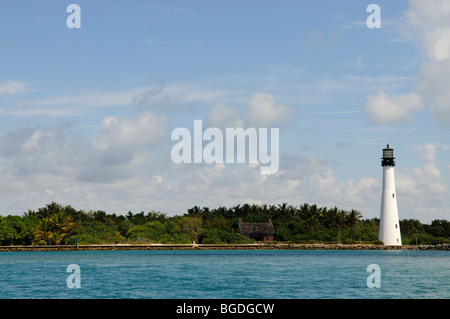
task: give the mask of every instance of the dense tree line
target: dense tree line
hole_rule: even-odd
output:
[[[286,204],[276,205],[238,205],[230,208],[222,207],[211,209],[204,207],[195,206],[182,215],[168,216],[162,212],[136,213],[129,212],[124,215],[108,214],[103,211],[82,211],[53,202],[35,211],[30,210],[21,216],[12,215],[0,216],[0,245],[16,245],[45,244],[50,245],[73,244],[76,238],[78,244],[139,243],[208,243],[212,244],[231,243],[253,243],[254,241],[241,235],[238,230],[239,218],[244,222],[266,222],[271,219],[276,230],[275,241],[297,243],[321,242],[326,243],[378,243],[379,219],[363,219],[361,213],[355,210],[341,210],[336,207],[328,208],[306,203],[297,207]],[[450,222],[446,220],[434,220],[429,224],[422,224],[418,219],[405,219],[400,221],[403,244],[429,244],[450,243]]]

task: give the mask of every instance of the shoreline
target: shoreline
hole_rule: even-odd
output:
[[[450,250],[450,244],[424,245],[409,245],[395,246],[364,244],[279,244],[261,243],[259,244],[114,244],[92,245],[33,245],[11,246],[0,246],[0,252],[4,251],[8,252],[17,251],[88,251],[111,250],[435,250],[446,251]]]

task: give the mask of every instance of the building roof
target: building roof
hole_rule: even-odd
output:
[[[241,220],[240,220],[238,225],[240,233],[243,235],[273,235],[275,234],[275,230],[273,225],[271,221],[267,222],[268,223],[262,222],[241,222]]]

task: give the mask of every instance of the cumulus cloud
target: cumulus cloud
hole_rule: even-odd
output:
[[[251,126],[262,127],[269,127],[275,124],[279,124],[289,119],[289,117],[293,114],[293,110],[291,106],[277,103],[273,95],[264,93],[254,93],[248,103],[248,107],[246,116],[246,120]]]
[[[17,127],[0,136],[0,189],[3,195],[2,213],[22,213],[14,209],[35,209],[52,201],[68,204],[80,209],[101,209],[109,212],[124,213],[129,210],[136,211],[156,209],[172,214],[184,213],[186,209],[194,205],[216,207],[220,205],[228,206],[240,204],[244,202],[276,204],[287,202],[298,205],[304,202],[315,202],[321,205],[348,205],[368,203],[373,195],[373,181],[362,180],[354,183],[349,181],[342,183],[337,180],[327,161],[317,158],[298,159],[286,162],[290,164],[271,176],[261,175],[258,166],[245,164],[225,165],[175,165],[163,151],[149,156],[149,152],[159,146],[166,129],[165,120],[152,114],[144,113],[134,118],[106,117],[92,141],[75,139],[69,125],[50,127]]]
[[[370,178],[363,178],[356,182],[349,180],[342,182],[337,179],[330,164],[327,160],[315,157],[305,158],[287,158],[285,154],[281,162],[291,164],[282,166],[277,174],[269,175],[261,175],[259,167],[243,164],[239,166],[219,165],[202,167],[201,169],[186,168],[186,170],[178,170],[164,182],[171,183],[174,196],[181,202],[180,207],[184,202],[184,208],[195,205],[199,205],[216,207],[221,205],[228,206],[245,203],[268,204],[279,204],[285,202],[294,205],[299,205],[305,202],[316,203],[321,206],[331,207],[336,205],[344,209],[358,207],[366,218],[374,217],[378,214],[379,204],[378,190],[380,184],[377,180]]]
[[[133,98],[133,102],[138,105],[139,108],[143,110],[160,109],[166,111],[176,111],[180,110],[186,106],[186,99],[184,93],[172,91],[167,89],[166,85],[162,81],[155,87],[150,87],[141,92],[137,93]],[[192,108],[193,104],[187,106]]]
[[[75,138],[71,126],[66,124],[57,126],[14,127],[6,133],[0,134],[0,168],[3,178],[0,184],[5,185],[18,185],[20,184],[7,182],[7,175],[12,179],[16,178],[22,181],[37,180],[41,179],[42,183],[35,185],[33,181],[29,186],[36,186],[36,189],[64,188],[79,182],[95,182],[106,183],[116,180],[126,180],[131,179],[143,169],[150,165],[161,142],[168,140],[167,121],[166,117],[158,117],[150,113],[143,113],[134,118],[128,118],[108,117],[104,119],[101,129],[92,137],[92,141]],[[159,166],[153,163],[153,167]],[[24,190],[29,189],[27,185]]]
[[[421,44],[427,56],[433,60],[440,61],[450,58],[450,23],[449,19],[450,15],[450,3],[446,0],[431,0],[427,1],[415,0],[410,0],[410,8],[407,10],[406,15],[408,27],[413,27],[403,31],[409,38],[418,32]]]
[[[391,124],[403,122],[408,122],[413,120],[412,112],[422,110],[422,99],[417,93],[413,92],[402,95],[389,96],[385,91],[379,91],[376,96],[368,96],[366,103],[366,112],[371,123],[376,124]]]
[[[445,0],[432,0],[428,1],[414,0],[410,0],[410,7],[406,13],[407,22],[402,33],[408,38],[417,39],[428,59],[423,63],[418,79],[418,83],[419,93],[425,98],[430,101],[430,106],[429,111],[432,118],[438,123],[445,126],[450,126],[450,93],[447,91],[450,83],[450,3]]]
[[[415,167],[414,172],[421,181],[436,181],[440,180],[441,176],[440,170],[438,168],[435,163],[431,162],[429,162],[421,168],[416,168]]]
[[[432,191],[436,196],[442,196],[446,195],[447,191],[447,187],[446,183],[442,182],[442,178],[437,159],[436,150],[443,148],[434,145],[436,144],[428,143],[423,146],[422,157],[428,162],[420,168],[415,168],[414,171],[415,174],[418,178],[419,183],[419,187],[428,189]]]
[[[246,164],[224,165],[177,165],[171,162],[169,155],[162,152],[149,156],[148,151],[160,145],[158,137],[140,143],[133,140],[150,132],[146,126],[162,120],[151,113],[141,117],[126,118],[106,117],[96,137],[106,138],[95,142],[78,140],[70,133],[70,126],[42,127],[17,127],[0,136],[0,189],[3,195],[2,213],[22,213],[16,209],[36,209],[54,200],[81,209],[101,209],[113,213],[125,213],[129,210],[134,211],[160,210],[170,214],[182,214],[190,207],[197,205],[213,207],[238,205],[245,202],[275,204],[287,202],[295,206],[307,202],[330,207],[337,206],[344,209],[356,208],[367,218],[379,217],[381,178],[375,178],[364,176],[356,180],[338,180],[331,162],[317,157],[301,158],[295,155],[282,155],[280,170],[274,175],[261,175],[259,167]],[[399,205],[401,218],[413,218],[418,215],[425,222],[429,216],[423,213],[435,200],[447,201],[448,188],[438,162],[441,152],[448,150],[443,144],[427,143],[422,145],[419,153],[425,162],[423,166],[412,169],[410,173],[396,171]],[[131,152],[120,161],[105,162],[105,155],[111,147],[124,152]],[[165,130],[164,124],[154,128],[156,136]],[[446,212],[440,211],[433,217],[444,218]],[[116,134],[123,135],[119,141],[115,141]]]
[[[34,205],[44,205],[52,201],[56,201],[66,204],[79,205],[84,209],[108,209],[114,211],[125,206],[125,202],[133,198],[130,208],[149,203],[148,196],[160,190],[159,186],[163,180],[158,171],[164,163],[158,152],[158,147],[162,141],[169,140],[167,132],[167,119],[148,113],[143,113],[133,118],[106,117],[101,128],[90,140],[76,138],[73,131],[74,127],[70,125],[23,127],[13,126],[8,132],[0,133],[0,189],[3,195],[1,214],[20,213],[29,208],[39,208]]]
[[[294,112],[293,108],[289,105],[281,104],[276,101],[274,95],[259,92],[253,94],[250,98],[245,109],[245,115],[243,116],[239,108],[220,102],[213,106],[207,116],[206,121],[208,125],[218,127],[271,127],[285,123],[288,123],[290,117]]]
[[[103,120],[101,130],[93,139],[94,146],[101,150],[103,155],[103,159],[105,163],[114,163],[127,162],[138,152],[147,152],[150,148],[155,146],[164,141],[168,137],[167,116],[158,117],[150,112],[145,112],[134,118],[129,118],[107,117]]]
[[[175,112],[185,110],[192,110],[197,107],[198,103],[215,101],[219,98],[235,94],[235,92],[227,90],[218,90],[192,83],[186,84],[178,83],[166,85],[164,81],[158,81],[157,85],[155,86],[148,87],[136,92],[133,98],[133,103],[137,105],[139,109],[145,111],[158,109],[159,110],[167,112]]]
[[[428,143],[423,146],[423,150],[421,154],[422,158],[429,162],[433,162],[436,161],[436,147],[435,145],[431,143]]]
[[[419,215],[421,220],[426,219],[432,220],[433,219],[447,218],[445,210],[440,209],[436,210],[436,207],[444,207],[448,206],[448,186],[440,169],[437,151],[442,151],[448,149],[444,146],[440,146],[433,143],[427,143],[421,146],[422,151],[421,156],[425,163],[420,167],[413,168],[411,172],[406,173],[400,172],[396,172],[396,184],[399,201],[399,206],[403,209],[403,214],[411,216]]]
[[[222,102],[219,102],[212,107],[207,116],[206,120],[206,124],[211,127],[228,128],[226,127],[232,128],[243,127],[244,125],[243,119],[241,117],[241,113],[239,108],[237,107],[230,106]]]
[[[448,89],[450,86],[450,59],[438,62],[436,61],[432,62],[430,61],[423,64],[418,77],[418,88],[421,93],[430,103],[429,111],[433,120],[445,126],[450,126],[450,93]]]

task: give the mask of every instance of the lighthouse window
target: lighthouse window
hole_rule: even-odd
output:
[[[392,197],[395,198],[395,194],[393,192]]]
[[[395,226],[396,230],[398,227],[398,225],[396,223]]]

